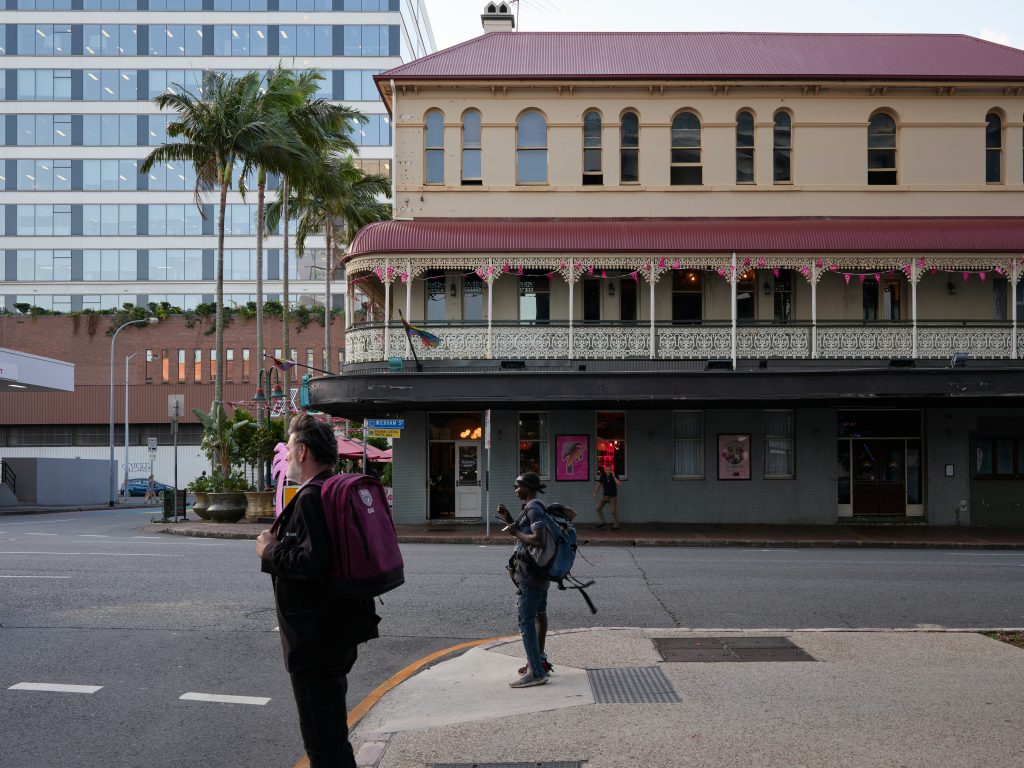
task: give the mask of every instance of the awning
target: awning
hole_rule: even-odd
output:
[[[422,218],[409,221],[387,221],[367,225],[356,235],[346,259],[372,254],[471,253],[515,254],[520,253],[564,254],[581,253],[809,253],[813,254],[878,252],[933,253],[971,252],[1024,253],[1024,217],[850,217],[828,218],[790,217],[784,218]]]
[[[358,439],[342,437],[337,437],[338,449],[339,456],[346,458],[362,458],[363,454],[363,443]],[[390,461],[390,451],[386,452],[370,444],[366,444],[366,453],[368,461]],[[381,458],[385,453],[389,454],[387,459]]]

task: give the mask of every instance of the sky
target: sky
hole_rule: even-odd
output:
[[[1024,49],[1024,0],[783,0],[519,0],[519,29],[525,31],[764,31],[787,32],[897,32],[966,34]],[[482,34],[480,17],[487,0],[424,0],[439,50]]]

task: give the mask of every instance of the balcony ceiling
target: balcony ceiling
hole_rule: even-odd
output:
[[[820,218],[428,218],[374,223],[362,229],[352,243],[348,258],[375,254],[490,253],[560,253],[778,253],[1021,253],[1024,248],[1024,217],[854,217]]]

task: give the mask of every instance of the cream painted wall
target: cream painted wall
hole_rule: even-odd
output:
[[[889,88],[884,96],[861,86],[822,88],[817,96],[801,87],[732,87],[727,93],[707,87],[652,89],[612,84],[600,87],[540,86],[503,90],[478,87],[421,88],[401,93],[396,131],[399,216],[698,216],[887,215],[1019,215],[1024,187],[1024,99],[1001,88],[958,86],[953,96],[937,94],[935,87]],[[548,117],[549,183],[542,186],[515,186],[515,122],[526,109],[539,109]],[[673,115],[683,108],[696,112],[702,120],[703,187],[669,186],[670,128]],[[899,187],[885,188],[866,186],[866,126],[871,113],[883,108],[897,116]],[[604,187],[581,187],[582,114],[593,107],[603,115]],[[423,187],[423,114],[432,107],[445,114],[445,185]],[[471,107],[482,113],[483,187],[461,187],[461,115]],[[629,107],[640,114],[640,185],[621,186],[618,182],[619,116]],[[781,108],[794,114],[793,185],[773,185],[771,141],[773,116]],[[734,184],[735,116],[741,108],[752,109],[756,120],[756,184]],[[984,185],[984,116],[993,108],[1005,113],[1004,185]]]

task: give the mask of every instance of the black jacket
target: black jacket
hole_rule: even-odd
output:
[[[261,570],[272,575],[286,671],[295,672],[313,667],[330,665],[339,659],[347,648],[378,636],[376,627],[379,620],[371,599],[355,600],[337,596],[331,580],[332,549],[318,485],[310,483],[302,487],[284,510],[272,529],[278,541],[264,549]],[[313,479],[321,482],[330,477],[332,473],[325,471]]]

